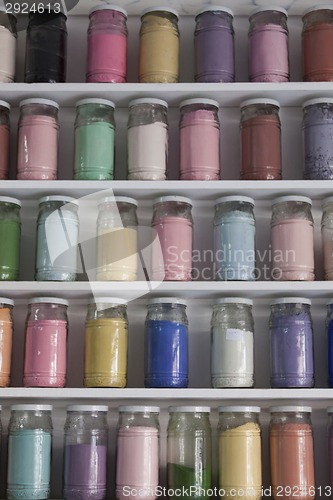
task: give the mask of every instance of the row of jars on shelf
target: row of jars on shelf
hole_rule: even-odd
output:
[[[26,13],[30,10],[26,39],[25,82],[66,82],[67,36],[66,17],[59,2],[56,8],[40,3],[40,12],[33,11],[27,4]],[[89,18],[86,82],[127,82],[127,12],[121,7],[103,4],[92,8]],[[178,14],[175,9],[161,6],[146,9],[142,14],[139,42],[139,68],[138,81],[144,83],[175,83],[179,81],[179,39]],[[235,62],[233,14],[230,9],[220,6],[209,6],[201,9],[196,16],[196,24],[194,37],[195,71],[195,82],[235,82]],[[264,6],[256,9],[250,16],[249,39],[249,80],[255,82],[289,82],[289,65],[287,11],[279,7]],[[309,8],[303,15],[302,49],[303,63],[303,80],[308,81],[333,81],[333,65],[330,55],[330,47],[333,41],[333,9],[331,5]],[[2,34],[4,56],[0,66],[0,81],[11,82],[15,80],[16,36],[16,18],[11,14],[22,13],[23,7],[18,3],[8,5],[7,12],[2,8],[0,23]]]
[[[193,98],[180,103],[179,139],[180,143],[179,168],[181,180],[217,180],[223,177],[223,160],[221,174],[219,103],[211,99]],[[280,104],[275,100],[264,98],[245,100],[241,105],[240,139],[241,153],[240,178],[246,180],[282,180]],[[115,134],[114,103],[104,99],[90,98],[77,101],[74,138],[74,180],[113,180],[115,176]],[[18,127],[17,152],[17,180],[53,180],[58,178],[58,137],[59,133],[58,104],[50,99],[24,99],[20,104],[20,117]],[[127,146],[128,180],[163,180],[167,179],[168,133],[167,102],[152,98],[141,98],[129,102]],[[333,131],[333,98],[324,97],[306,101],[303,106],[303,119],[304,179],[333,179],[333,147],[331,139]],[[9,116],[10,104],[0,100],[0,179],[8,179],[9,159]]]
[[[154,298],[149,301],[144,329],[144,354],[145,388],[187,388],[189,378],[188,322],[185,300],[173,297]],[[271,363],[270,383],[272,388],[314,387],[314,352],[313,327],[310,310],[311,303],[309,299],[297,297],[282,297],[272,301],[269,323]],[[255,331],[252,310],[253,301],[247,298],[234,297],[219,299],[213,308],[211,320],[211,384],[213,388],[235,387],[253,387],[255,375],[254,356],[254,339]],[[23,386],[28,387],[62,387],[66,386],[67,362],[67,337],[68,327],[67,310],[68,304],[66,300],[53,297],[39,297],[30,300],[26,324]],[[125,387],[127,380],[128,322],[126,301],[120,298],[104,297],[91,302],[88,308],[85,326],[84,387]],[[14,304],[11,299],[0,298],[0,387],[7,387],[10,383],[13,328],[12,311]],[[328,302],[326,323],[327,337],[327,355],[329,374],[329,386],[333,388],[333,298]]]
[[[213,227],[214,242],[213,249],[193,249],[193,224],[191,199],[179,196],[162,196],[153,201],[152,235],[149,230],[149,247],[150,259],[145,259],[146,274],[154,281],[174,281],[207,280],[207,271],[212,272],[216,280],[245,281],[269,279],[290,281],[315,280],[314,251],[314,226],[310,198],[290,195],[273,199],[271,225],[271,245],[265,252],[269,258],[267,265],[262,262],[263,254],[256,254],[256,223],[254,213],[254,199],[243,196],[226,196],[216,200]],[[84,198],[79,201],[70,197],[53,195],[40,198],[36,237],[35,279],[39,281],[73,281],[77,279],[79,266],[78,251],[79,246],[82,269],[86,269],[88,279],[100,281],[132,281],[137,279],[139,257],[138,239],[139,233],[147,237],[147,226],[138,224],[137,211],[137,201],[127,197],[104,197],[98,206],[97,229],[93,223],[94,236],[86,241],[80,239],[78,211],[86,206]],[[21,201],[10,197],[0,197],[0,280],[19,280],[21,230],[20,213]],[[333,280],[333,196],[323,200],[323,213],[321,222],[324,275],[326,280]]]
[[[262,489],[262,456],[261,430],[259,418],[260,408],[251,406],[219,406],[218,443],[218,487],[214,489],[212,478],[212,433],[209,416],[211,409],[205,406],[187,406],[169,407],[169,421],[167,431],[167,488],[159,485],[159,417],[160,408],[155,406],[120,406],[116,440],[115,477],[115,495],[117,499],[137,497],[152,500],[162,495],[208,499],[215,493],[215,498],[243,498],[247,500],[260,500],[264,493]],[[267,489],[275,499],[295,497],[310,500],[318,494],[330,497],[333,477],[333,427],[332,408],[327,408],[330,423],[327,439],[327,446],[330,476],[329,483],[321,489],[315,487],[314,445],[310,406],[277,406],[270,409],[269,443],[271,487]],[[49,497],[52,441],[52,405],[13,405],[11,409],[11,417],[8,428],[7,498],[13,500],[24,498],[44,499]],[[107,473],[110,466],[107,462],[108,444],[107,406],[68,406],[64,433],[63,499],[71,500],[82,498],[101,500],[105,498]]]

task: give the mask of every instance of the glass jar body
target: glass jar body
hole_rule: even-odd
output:
[[[7,303],[0,303],[0,387],[7,387],[10,385],[11,367],[12,349],[13,327],[13,306]]]
[[[270,332],[271,354],[271,387],[314,387],[314,362],[313,339],[313,328],[309,304],[289,303],[272,305],[269,323]]]
[[[20,256],[21,227],[20,210],[20,206],[15,203],[8,200],[4,201],[0,201],[0,240],[2,243],[0,247],[0,281],[17,281],[19,278]]]
[[[84,382],[85,387],[125,387],[127,380],[127,357],[128,335],[128,322],[126,305],[104,304],[99,302],[97,305],[93,304],[89,304],[87,315],[85,329],[85,359]]]
[[[79,234],[78,206],[66,200],[60,201],[49,200],[40,203],[37,223],[36,246],[36,254],[35,277],[36,281],[75,281],[77,277],[77,249]]]
[[[240,124],[241,142],[241,170],[240,175],[241,179],[250,180],[278,180],[282,179],[281,143],[281,125],[279,115],[279,107],[274,105],[263,102],[246,106],[241,109],[241,120]]]
[[[0,180],[4,180],[8,179],[9,163],[10,127],[10,123],[9,116],[10,112],[8,108],[0,104],[0,146],[2,153],[0,159]],[[0,26],[0,47],[1,45],[1,24]],[[0,68],[0,82],[1,80],[1,66]],[[0,20],[1,18],[1,12],[0,14]]]
[[[256,231],[253,204],[245,201],[228,201],[215,204],[214,231],[214,248],[215,270],[215,279],[219,281],[250,281],[255,279],[255,235]]]
[[[2,51],[2,55],[0,65],[0,83],[10,83],[15,81],[16,48],[17,42],[17,31],[16,27],[17,21],[16,17],[1,10],[0,15],[0,44]]]
[[[333,43],[333,10],[324,8],[309,12],[303,16],[302,46],[303,50],[303,81],[333,81],[333,62],[330,53],[330,49]]]
[[[49,303],[46,302],[42,303],[30,303],[26,323],[25,342],[24,377],[24,387],[64,387],[66,383],[67,363],[67,337],[68,329],[67,306],[60,303]]]
[[[271,226],[272,250],[272,256],[273,264],[272,275],[274,280],[305,281],[313,281],[315,277],[314,268],[314,244],[313,221],[310,204],[306,202],[296,200],[278,203],[273,206]]]
[[[183,388],[188,386],[188,323],[186,311],[186,306],[177,303],[171,304],[166,303],[158,304],[149,304],[145,325],[145,387],[155,387]]]

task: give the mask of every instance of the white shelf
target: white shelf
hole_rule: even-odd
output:
[[[188,196],[193,200],[213,200],[225,194],[239,194],[241,189],[242,195],[252,196],[256,200],[269,200],[281,194],[292,194],[303,195],[319,200],[333,194],[333,181],[317,181],[295,180],[273,181],[244,181],[240,180],[202,181],[129,181],[125,180],[119,181],[79,181],[69,180],[47,181],[26,181],[11,180],[7,181],[0,181],[0,195],[14,196],[22,200],[37,200],[43,196],[53,194],[60,194],[74,196],[78,198],[90,195],[101,190],[113,190],[116,195],[122,195],[131,196],[139,200],[150,200],[162,194],[176,194]]]
[[[195,0],[172,0],[168,2],[165,0],[122,0],[121,4],[127,11],[131,15],[140,15],[146,7],[168,4],[178,10],[181,15],[193,15],[203,6],[211,4],[209,1]],[[325,3],[320,0],[281,0],[278,5],[285,7],[290,15],[300,15],[304,12],[306,8]],[[223,0],[223,5],[232,9],[235,15],[248,15],[259,3],[253,0]],[[96,0],[80,0],[72,12],[74,14],[87,14],[92,6],[100,2]],[[261,0],[258,5],[271,5],[271,0]]]
[[[23,282],[1,282],[1,294],[9,297],[21,299],[42,294],[55,295],[70,299],[90,299],[93,293],[97,296],[116,294],[127,299],[132,299],[136,297],[141,297],[149,293],[152,297],[169,295],[187,298],[214,298],[222,296],[231,296],[244,295],[249,298],[260,299],[277,297],[282,295],[297,296],[304,296],[314,299],[327,299],[333,295],[333,282],[329,281],[299,282],[279,282],[267,281],[245,282],[218,282],[214,281],[174,282],[129,282]]]
[[[21,100],[31,97],[51,98],[63,106],[73,107],[78,100],[90,96],[96,96],[113,100],[118,107],[127,107],[130,100],[139,96],[144,97],[146,96],[165,99],[172,106],[177,107],[182,100],[191,96],[202,97],[209,97],[216,100],[224,107],[238,107],[243,100],[255,97],[270,97],[278,100],[282,106],[301,106],[304,101],[314,97],[333,97],[333,85],[329,82],[301,82],[279,83],[255,83],[244,82],[242,83],[211,83],[143,84],[137,83],[115,84],[61,83],[49,84],[26,84],[22,83],[0,84],[0,94],[1,98],[9,101],[12,106],[17,106]]]
[[[135,401],[136,405],[144,402],[157,404],[164,408],[176,403],[189,404],[203,402],[215,408],[220,405],[238,402],[256,404],[266,409],[277,403],[281,404],[286,403],[308,404],[316,408],[325,408],[333,403],[333,389],[222,389],[200,388],[176,389],[155,389],[137,388],[115,389],[64,388],[60,389],[54,388],[16,388],[0,388],[0,401],[3,406],[9,406],[19,401],[46,401],[57,407],[65,407],[68,403],[82,404],[91,402],[108,404],[111,409],[116,410],[118,405]]]

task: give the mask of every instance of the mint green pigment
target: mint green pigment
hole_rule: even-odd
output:
[[[34,500],[39,500],[48,498],[50,493],[50,485],[51,439],[51,434],[40,430],[21,430],[10,433],[8,440],[8,460],[7,483],[7,498],[10,500],[19,500],[23,498]]]
[[[75,130],[75,154],[74,177],[77,180],[113,180],[114,176],[114,151],[115,131],[111,124],[107,122],[97,121],[89,124],[90,125],[77,126]]]
[[[194,487],[198,490],[196,494],[192,492],[192,494],[177,497],[178,499],[182,499],[186,497],[203,500],[209,496],[204,494],[204,492],[211,488],[211,480],[212,472],[210,466],[203,469],[197,468],[193,468],[178,464],[168,463],[167,467],[168,483],[168,488],[177,489],[187,489],[188,493],[190,493],[190,486]]]
[[[13,220],[1,219],[0,220],[0,280],[5,280],[14,281],[18,280],[19,276],[20,248],[20,236],[21,230],[20,223]]]

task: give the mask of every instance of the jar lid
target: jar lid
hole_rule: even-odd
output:
[[[0,297],[0,304],[4,304],[8,305],[7,304],[11,306],[14,306],[14,301],[11,299],[3,297]]]
[[[187,301],[184,299],[173,297],[159,297],[157,298],[153,298],[148,301],[148,305],[157,304],[178,304],[182,305],[187,306]]]
[[[215,206],[221,203],[234,202],[243,202],[250,203],[253,207],[254,205],[254,199],[246,196],[235,196],[231,195],[233,196],[226,196],[219,198],[216,200],[215,201]]]
[[[256,406],[221,406],[219,407],[218,408],[218,412],[221,413],[229,412],[232,413],[238,413],[247,412],[256,413],[260,413],[261,411],[260,407]]]
[[[100,405],[71,405],[67,407],[67,412],[108,412],[108,406]]]
[[[303,17],[309,13],[312,12],[320,10],[333,10],[333,5],[324,4],[322,5],[313,6],[307,9],[303,12],[302,17]]]
[[[53,407],[52,405],[32,404],[20,404],[16,405],[13,405],[10,407],[11,411],[52,411]]]
[[[51,297],[34,297],[36,298],[31,298],[28,302],[28,304],[42,303],[46,303],[63,305],[68,307],[69,303],[67,300],[61,298]]]
[[[285,304],[300,304],[311,305],[311,300],[307,298],[297,297],[280,297],[282,298],[277,298],[272,300],[270,305]]]
[[[206,12],[217,11],[225,12],[226,13],[233,17],[234,17],[234,15],[233,11],[229,8],[223,6],[217,5],[210,5],[200,9],[195,15],[195,18],[201,14]]]
[[[333,304],[333,298],[332,298],[330,299],[326,302],[327,307],[328,306]]]
[[[113,197],[106,197],[100,202],[99,206],[106,203],[113,202],[123,202],[131,204],[136,206],[137,208],[138,204],[137,200],[134,199],[129,197],[119,196],[115,196]]]
[[[57,109],[59,109],[59,104],[52,100],[41,98],[30,98],[28,99],[23,100],[19,103],[19,107],[22,107],[29,104],[42,104],[51,106]]]
[[[295,201],[307,203],[311,205],[312,205],[312,200],[309,198],[304,196],[292,195],[287,195],[289,196],[284,196],[276,198],[272,201],[272,206],[282,203],[291,201]]]
[[[102,4],[100,5],[95,6],[89,11],[89,15],[96,11],[103,10],[112,10],[117,11],[125,15],[127,19],[127,11],[123,8],[116,5],[110,4]]]
[[[192,202],[189,198],[181,196],[164,196],[154,199],[153,204],[154,207],[157,204],[171,201],[183,203],[186,203],[192,206]]]
[[[211,409],[210,407],[206,406],[170,406],[168,409],[169,413],[210,413]]]
[[[269,408],[270,413],[290,412],[305,412],[310,413],[312,412],[312,408],[308,406],[277,406]]]
[[[136,413],[144,413],[148,412],[155,413],[159,413],[160,411],[160,407],[156,406],[119,406],[118,410],[119,412]]]
[[[110,107],[115,108],[115,106],[114,102],[109,100],[97,98],[85,98],[87,99],[83,99],[76,102],[76,107],[87,104],[102,104]]]
[[[333,413],[333,407],[328,407],[327,409],[327,413]]]
[[[0,106],[2,106],[10,110],[11,108],[10,104],[8,102],[1,100],[0,101]],[[1,8],[0,10],[1,12]]]
[[[177,10],[170,7],[164,6],[157,6],[153,7],[150,7],[146,9],[142,12],[141,17],[142,17],[146,14],[152,12],[169,12],[177,17],[177,19],[179,19],[179,15]]]
[[[253,306],[253,300],[247,298],[237,297],[228,297],[224,298],[219,298],[215,303],[215,305],[224,304],[243,304]]]
[[[250,18],[258,13],[268,11],[275,11],[283,13],[287,18],[288,16],[287,10],[281,7],[277,6],[259,6],[251,12],[249,18]]]
[[[72,197],[65,196],[59,195],[50,195],[52,196],[47,196],[40,198],[39,203],[40,204],[52,201],[63,201],[69,203],[76,204],[74,205],[79,205],[79,204],[78,200]]]
[[[244,101],[240,104],[240,108],[246,107],[248,106],[262,104],[266,104],[273,105],[279,108],[280,108],[280,105],[278,101],[273,99],[265,98],[256,98],[252,99],[249,99]]]
[[[127,300],[122,298],[106,297],[94,297],[96,298],[90,300],[89,303],[90,304],[112,304],[123,305],[127,305],[128,301]]]
[[[168,103],[165,101],[160,99],[154,98],[139,98],[130,101],[128,106],[131,107],[136,105],[145,104],[155,104],[160,105],[166,108],[168,108]]]
[[[195,104],[201,104],[205,105],[205,104],[213,106],[219,109],[219,103],[216,101],[212,99],[204,98],[193,98],[191,99],[187,99],[182,101],[179,106],[180,109],[184,107],[185,106]]]
[[[17,205],[17,206],[21,207],[21,201],[15,198],[4,196],[0,196],[0,202],[12,203],[13,204]]]
[[[329,204],[332,203],[333,203],[333,196],[332,196],[325,198],[322,203],[323,208],[324,206]]]
[[[333,98],[327,97],[319,97],[321,98],[316,98],[305,101],[302,106],[303,108],[303,109],[309,106],[317,104],[324,104],[326,103],[333,104]]]

